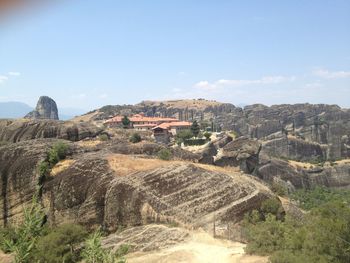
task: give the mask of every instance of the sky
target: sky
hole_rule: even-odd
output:
[[[0,101],[22,101],[34,107],[39,95],[47,95],[56,100],[58,106],[89,110],[109,104],[131,104],[146,100],[157,100],[195,98],[202,98],[232,103],[237,105],[259,103],[266,105],[288,103],[321,103],[336,104],[350,109],[350,0],[310,0],[306,1],[254,0],[126,0],[61,0],[29,12],[21,12],[0,18]]]

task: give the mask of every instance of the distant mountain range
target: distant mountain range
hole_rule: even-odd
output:
[[[33,110],[33,107],[21,102],[0,102],[0,118],[21,118],[25,116],[28,113]],[[85,110],[72,108],[59,108],[59,119],[62,120],[67,120],[79,115],[80,115],[86,112]]]

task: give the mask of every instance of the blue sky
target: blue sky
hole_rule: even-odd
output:
[[[60,107],[82,108],[87,110],[108,104],[122,104],[135,103],[145,100],[156,100],[186,98],[204,98],[239,104],[262,103],[266,104],[295,103],[305,102],[338,104],[344,107],[350,107],[350,1],[332,0],[285,1],[259,0],[210,0],[168,0],[119,1],[113,0],[70,0],[57,3],[25,13],[8,16],[0,24],[0,101],[21,101],[34,106],[39,95],[48,95],[55,99]]]

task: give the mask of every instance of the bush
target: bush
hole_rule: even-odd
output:
[[[158,158],[162,160],[170,160],[172,158],[172,154],[169,149],[163,148],[165,149],[161,149],[158,153]]]
[[[288,189],[280,183],[274,182],[273,181],[271,188],[272,191],[276,194],[280,196],[284,196],[288,193]]]
[[[270,261],[273,263],[291,263],[308,262],[312,263],[321,262],[333,262],[335,263],[350,262],[350,253],[349,249],[350,239],[350,208],[348,204],[337,201],[332,201],[315,208],[313,208],[310,213],[305,214],[303,221],[287,217],[283,221],[270,214],[266,216],[265,221],[257,216],[257,220],[252,220],[252,213],[246,217],[244,226],[248,241],[246,252],[251,253],[256,253],[262,255],[270,255]]]
[[[142,138],[141,137],[138,133],[133,133],[130,137],[129,141],[133,143],[136,143],[141,142]]]
[[[51,150],[49,151],[48,156],[48,161],[51,166],[52,167],[61,160],[62,160],[66,157],[68,149],[68,145],[64,143],[60,142],[59,142],[55,144],[54,144]]]
[[[106,134],[103,134],[99,135],[99,140],[102,141],[108,141],[109,139],[108,135]]]
[[[78,247],[87,235],[87,231],[83,227],[79,225],[69,224],[64,224],[52,230],[46,235],[38,239],[37,245],[35,250],[33,254],[33,258],[37,261],[34,262],[42,262],[59,263],[63,262],[67,263],[74,262],[78,262],[80,259]]]
[[[198,139],[188,139],[184,141],[184,144],[187,146],[189,146],[202,145],[206,143],[206,139],[202,139],[196,138]]]
[[[343,190],[331,189],[324,187],[315,187],[314,189],[308,190],[304,189],[295,191],[290,197],[299,202],[302,208],[308,210],[318,207],[331,201],[337,201],[346,203],[350,204],[350,190]]]
[[[209,141],[212,134],[209,132],[206,132],[202,135],[207,139],[205,140]]]
[[[271,198],[266,200],[265,199],[262,203],[260,209],[265,218],[268,214],[270,214],[275,215],[277,219],[283,219],[284,211],[280,201],[276,198]]]
[[[16,236],[15,229],[11,227],[8,227],[4,228],[0,228],[0,250],[1,250],[6,253],[10,252],[9,248],[6,244],[5,240],[9,241],[11,240],[15,240],[16,238]]]
[[[50,170],[50,164],[46,161],[42,161],[39,165],[38,169],[40,178],[44,178],[45,176],[49,174]]]
[[[3,245],[6,251],[13,253],[15,258],[14,262],[23,263],[32,262],[31,257],[32,257],[32,253],[36,245],[38,237],[42,234],[43,230],[43,226],[45,219],[45,214],[43,210],[38,202],[36,198],[33,198],[32,205],[24,210],[24,220],[22,224],[15,228],[13,236],[9,236],[3,240]]]
[[[98,230],[89,236],[90,237],[86,240],[84,248],[81,254],[86,263],[122,263],[126,262],[123,256],[128,253],[129,247],[126,245],[122,245],[114,254],[112,251],[102,248],[101,241],[102,233]]]
[[[193,137],[193,134],[191,130],[183,130],[179,132],[176,135],[176,142],[179,144],[183,143],[184,141],[189,139]]]

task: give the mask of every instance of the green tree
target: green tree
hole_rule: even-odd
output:
[[[200,127],[197,122],[198,121],[194,120],[191,127],[191,131],[194,136],[197,137],[200,131]]]
[[[164,148],[162,149],[158,152],[158,158],[162,160],[170,160],[172,158],[172,154],[169,149]]]
[[[142,138],[141,138],[140,134],[136,133],[133,133],[130,137],[129,141],[133,143],[136,143],[141,142]]]
[[[128,128],[130,124],[130,122],[129,118],[125,115],[122,119],[122,124],[124,128]]]
[[[35,249],[33,255],[35,262],[42,262],[59,263],[63,262],[67,263],[80,261],[80,258],[78,248],[80,244],[85,238],[87,236],[87,232],[82,226],[73,224],[64,224],[52,230],[46,235],[39,238]]]
[[[181,130],[183,131],[179,131],[176,135],[176,141],[179,145],[180,144],[193,137],[193,134],[191,130]]]

